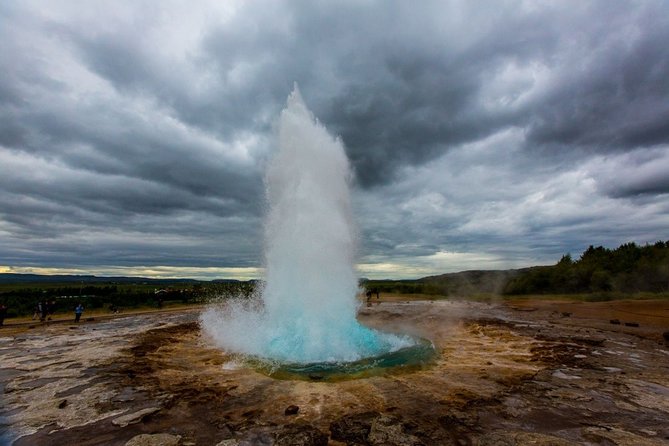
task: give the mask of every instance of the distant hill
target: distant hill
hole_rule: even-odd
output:
[[[452,296],[470,296],[480,294],[502,294],[509,295],[542,294],[632,293],[644,292],[655,293],[669,293],[669,242],[659,241],[651,245],[640,246],[633,243],[626,243],[615,249],[590,246],[576,261],[567,253],[554,265],[505,270],[475,270],[431,276],[413,280],[360,280],[365,289],[383,292],[425,294]]]
[[[176,283],[196,283],[200,281],[193,279],[161,279],[137,277],[126,277],[122,276],[106,277],[102,277],[91,275],[50,275],[28,274],[4,273],[0,273],[0,284],[23,283],[104,283],[151,283],[155,284]]]
[[[469,296],[479,294],[566,294],[611,292],[630,293],[643,292],[664,293],[669,292],[669,242],[658,241],[652,245],[639,246],[634,243],[626,243],[615,249],[590,246],[576,261],[567,253],[555,265],[503,270],[474,270],[443,274],[412,280],[377,280],[361,279],[359,283],[367,289],[385,292],[443,295],[450,296]],[[161,279],[137,277],[100,277],[92,275],[46,275],[2,273],[0,277],[0,284],[41,283],[128,284],[153,284],[157,285],[206,283],[222,285],[255,284],[256,281],[243,282],[229,279],[216,279],[208,282],[185,278]]]
[[[481,294],[501,294],[509,281],[517,276],[526,272],[529,268],[523,269],[497,270],[471,270],[425,277],[413,280],[376,280],[362,279],[360,284],[367,289],[382,292],[414,294],[442,295],[449,296],[469,296]]]
[[[519,275],[523,274],[531,268],[525,268],[523,269],[497,270],[472,270],[426,277],[417,280],[418,283],[422,283],[444,295],[453,295],[466,296],[478,294],[501,294],[509,281]]]
[[[128,277],[123,276],[103,277],[91,275],[49,275],[0,273],[0,302],[8,307],[8,317],[33,314],[37,302],[53,302],[58,311],[73,308],[73,302],[80,302],[88,309],[109,308],[113,306],[120,308],[129,308],[145,306],[161,307],[164,302],[179,302],[183,303],[204,302],[212,296],[218,298],[229,296],[250,296],[256,287],[256,282],[220,279],[215,281],[202,281],[186,278],[164,278]]]

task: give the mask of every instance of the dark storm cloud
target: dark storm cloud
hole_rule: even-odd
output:
[[[392,38],[371,48],[362,68],[325,111],[325,120],[341,133],[363,186],[390,182],[396,169],[407,164],[421,164],[441,155],[454,146],[493,134],[503,126],[513,125],[518,119],[514,110],[498,113],[483,110],[480,103],[480,90],[487,73],[494,72],[510,59],[541,56],[542,44],[551,45],[544,39],[537,39],[537,25],[526,18],[517,19],[506,11],[499,18],[498,28],[491,34],[472,42],[464,49],[453,49],[449,40],[458,37],[456,33],[465,32],[461,23],[455,33],[442,33],[439,29],[448,24],[424,16],[412,23],[410,29],[402,29],[400,41]],[[425,33],[435,39],[427,45],[420,39],[410,38]],[[470,19],[475,23],[481,19],[476,12]],[[387,28],[394,31],[398,25],[391,22]]]
[[[91,34],[88,30],[59,30],[59,34],[71,44],[87,68],[109,82],[115,88],[124,94],[149,96],[168,109],[182,122],[209,131],[224,139],[234,138],[238,133],[248,131],[267,133],[270,129],[270,119],[276,116],[292,86],[293,79],[286,73],[284,82],[280,85],[268,78],[259,83],[253,79],[234,80],[236,65],[248,62],[255,66],[248,75],[253,77],[261,68],[263,52],[268,53],[272,52],[270,29],[262,29],[263,39],[256,43],[246,41],[254,39],[251,35],[235,36],[234,32],[206,28],[201,32],[206,35],[184,59],[173,58],[157,51],[160,40],[169,29],[150,39],[133,26],[128,29]],[[281,78],[284,70],[268,66],[265,76],[274,75],[274,79]],[[237,55],[248,48],[250,60],[241,60]],[[248,32],[231,25],[236,32]],[[185,70],[179,69],[182,65],[188,66]]]
[[[556,32],[533,14],[516,14],[514,7],[492,12],[465,7],[470,24],[453,20],[435,3],[420,10],[400,2],[392,9],[380,4],[332,4],[291,3],[284,5],[271,2],[263,5],[247,4],[238,12],[235,22],[204,30],[200,55],[192,57],[198,69],[215,77],[203,96],[189,88],[189,81],[173,76],[169,60],[157,58],[154,47],[133,30],[122,30],[112,33],[60,32],[74,45],[88,68],[108,81],[120,91],[149,94],[171,109],[183,121],[227,137],[241,130],[268,131],[294,81],[298,81],[315,113],[334,132],[342,136],[362,185],[371,185],[391,180],[396,168],[407,163],[422,163],[442,154],[451,146],[485,136],[517,120],[516,112],[489,113],[481,109],[478,93],[487,73],[493,73],[509,60],[544,59],[555,44]],[[470,26],[479,25],[485,28],[483,36],[472,38],[462,34],[471,32]],[[467,40],[466,46],[460,49],[453,40]]]
[[[0,191],[0,229],[5,235],[0,243],[3,264],[44,264],[55,266],[86,264],[124,265],[139,264],[240,266],[259,261],[260,245],[257,240],[262,202],[261,165],[249,155],[246,138],[261,146],[263,140],[240,129],[233,138],[224,139],[207,129],[179,121],[169,103],[153,93],[164,89],[128,40],[116,45],[116,53],[106,54],[110,64],[126,64],[129,70],[144,67],[135,78],[126,73],[127,88],[114,84],[115,90],[86,72],[87,62],[76,49],[74,36],[96,31],[82,24],[43,20],[28,13],[13,15],[4,29],[7,63],[1,79],[3,96],[11,99],[1,109]],[[124,36],[130,39],[138,37],[138,29]],[[154,63],[154,73],[164,68]]]
[[[591,3],[572,12],[549,8],[525,9],[513,3],[491,5],[459,4],[449,9],[438,3],[426,3],[420,8],[400,2],[391,7],[375,3],[313,4],[309,2],[243,4],[232,22],[202,30],[201,47],[189,57],[195,68],[214,77],[205,95],[191,88],[187,79],[174,75],[173,60],[159,55],[156,40],[149,40],[136,25],[97,34],[88,29],[60,30],[60,34],[73,45],[87,67],[123,92],[151,95],[184,122],[227,138],[242,130],[267,132],[294,80],[298,80],[317,116],[344,140],[361,183],[366,186],[391,181],[397,168],[407,164],[420,164],[440,156],[455,145],[480,139],[508,126],[526,127],[528,150],[542,147],[598,151],[666,143],[669,112],[669,51],[664,43],[669,37],[666,6],[658,3],[630,4]],[[533,64],[543,67],[550,80],[543,89],[528,83],[526,93],[535,88],[532,98],[512,107],[487,107],[484,87],[509,65],[527,67]],[[607,18],[604,22],[591,19],[597,14]]]
[[[669,13],[665,10],[658,11],[653,8],[632,12],[635,21],[630,23],[625,8],[621,8],[618,15],[608,14],[608,29],[598,30],[602,35],[589,35],[585,47],[576,53],[578,57],[571,56],[571,65],[560,69],[562,75],[551,92],[532,109],[536,116],[529,127],[528,145],[545,144],[557,144],[568,147],[586,147],[599,151],[622,150],[667,143],[669,138],[669,49],[664,42],[669,41]]]
[[[363,198],[357,211],[363,226],[363,252],[398,259],[440,257],[445,246],[468,255],[451,257],[462,262],[543,259],[602,235],[602,243],[627,237],[642,239],[667,222],[662,202],[667,195],[669,127],[669,7],[662,1],[553,3],[509,2],[285,2],[214,2],[207,4],[120,2],[101,5],[66,2],[7,2],[0,6],[0,235],[0,264],[44,263],[63,265],[79,263],[254,266],[259,262],[263,197],[263,166],[274,150],[273,135],[276,119],[295,80],[313,113],[345,143]],[[607,235],[592,222],[608,218],[622,230]],[[645,217],[637,232],[617,210]]]
[[[571,150],[594,152],[632,149],[668,142],[669,111],[669,35],[669,13],[664,3],[587,3],[571,11],[554,6],[545,8],[526,8],[514,3],[483,4],[459,3],[445,9],[439,2],[422,4],[421,8],[405,3],[357,3],[331,4],[293,3],[261,13],[261,7],[251,4],[242,9],[236,25],[208,31],[203,48],[218,72],[229,74],[241,69],[245,75],[241,91],[245,97],[280,103],[293,79],[299,81],[309,104],[332,131],[342,136],[362,186],[370,186],[392,181],[398,168],[407,164],[421,164],[442,155],[456,145],[478,140],[510,126],[526,128],[528,151]],[[502,92],[490,94],[490,87],[500,83],[499,74],[513,66],[526,78],[507,81],[518,85],[501,85]],[[242,117],[258,111],[255,103],[250,110],[242,106],[235,110]]]
[[[600,190],[607,195],[614,198],[642,198],[660,196],[669,196],[669,146],[663,146],[658,148],[636,151],[622,155],[622,159],[618,162],[609,160],[604,160],[596,166],[595,172]]]

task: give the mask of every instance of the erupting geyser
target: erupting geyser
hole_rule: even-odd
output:
[[[415,345],[417,341],[409,337],[379,332],[361,325],[356,319],[357,301],[357,279],[354,267],[356,233],[353,229],[349,193],[350,167],[341,141],[332,137],[306,107],[296,86],[280,116],[279,137],[279,151],[266,171],[266,186],[269,210],[266,220],[265,237],[266,285],[257,299],[230,302],[221,309],[210,309],[202,315],[203,327],[222,349],[260,359],[289,364],[348,363],[379,356]]]

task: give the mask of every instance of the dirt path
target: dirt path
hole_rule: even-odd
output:
[[[204,304],[193,304],[180,306],[150,309],[145,308],[137,309],[126,309],[116,313],[105,312],[96,310],[85,313],[79,324],[88,323],[93,323],[142,315],[154,315],[195,312],[199,312],[207,306]],[[5,320],[4,324],[0,329],[0,335],[12,335],[30,329],[60,324],[74,324],[74,315],[67,315],[57,314],[52,319],[45,321],[35,320],[29,317],[14,318]]]

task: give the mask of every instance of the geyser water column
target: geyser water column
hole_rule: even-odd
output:
[[[341,141],[331,136],[306,107],[296,86],[281,114],[278,139],[280,148],[266,171],[266,188],[269,207],[265,228],[266,283],[259,300],[229,302],[221,309],[210,309],[202,315],[203,326],[219,346],[225,350],[266,360],[300,364],[352,362],[381,355],[414,345],[416,341],[409,337],[380,332],[361,325],[356,319],[358,287],[354,264],[356,237],[352,220],[349,189],[351,170]]]

